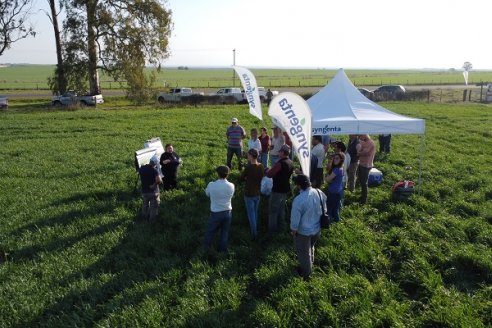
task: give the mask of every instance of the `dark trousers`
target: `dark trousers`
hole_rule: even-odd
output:
[[[314,188],[320,188],[323,182],[323,168],[317,168],[314,170],[315,171],[311,173],[312,177],[311,181],[313,189]]]
[[[387,136],[379,135],[379,151],[382,152],[390,153],[391,143],[391,135],[385,135]]]
[[[286,220],[285,219],[286,215],[285,210],[286,212],[286,205],[287,193],[282,193],[272,192],[269,197],[270,197],[269,201],[268,218],[268,232],[278,232],[280,228],[283,229],[286,224]]]
[[[371,169],[371,168],[364,167],[359,165],[358,170],[358,180],[361,187],[361,191],[360,202],[361,204],[365,204],[367,202],[368,194],[368,183],[369,173]]]
[[[177,179],[174,177],[168,177],[164,176],[163,181],[163,189],[166,190],[171,190],[177,188]]]
[[[347,181],[349,191],[352,192],[355,190],[356,179],[358,168],[358,161],[355,162],[350,164],[348,170],[348,183]]]
[[[231,224],[232,216],[232,211],[228,210],[230,211],[211,212],[209,217],[207,229],[205,234],[204,245],[205,249],[209,248],[212,242],[214,236],[217,231],[220,230],[220,234],[218,247],[218,251],[225,251],[227,248],[227,244],[229,232]]]
[[[340,217],[341,195],[341,193],[332,193],[328,192],[327,195],[327,213],[330,217],[331,220],[335,222],[339,222],[341,218]]]
[[[226,164],[231,170],[232,166],[232,161],[233,155],[236,155],[238,162],[238,166],[239,170],[241,170],[243,165],[242,164],[242,148],[234,148],[228,147],[227,152],[227,164]]]

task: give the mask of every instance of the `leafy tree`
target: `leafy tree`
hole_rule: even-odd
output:
[[[172,29],[171,12],[165,8],[161,0],[66,0],[67,17],[64,23],[65,35],[64,52],[64,62],[71,65],[65,65],[69,86],[78,81],[88,81],[88,91],[92,94],[100,93],[99,82],[97,71],[101,69],[105,71],[116,80],[126,79],[128,85],[127,94],[131,96],[144,95],[139,89],[152,86],[154,78],[144,74],[145,65],[150,64],[160,69],[160,62],[169,56],[168,43],[168,38]]]
[[[31,12],[31,0],[2,0],[0,3],[0,56],[16,42],[29,36],[35,36],[36,33],[32,26],[28,26],[28,18]]]

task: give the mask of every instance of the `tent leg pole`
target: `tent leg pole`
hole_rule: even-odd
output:
[[[421,142],[420,143],[420,154],[419,169],[417,193],[420,195],[422,194],[422,177],[423,163],[425,148],[424,135],[423,133],[420,137]]]

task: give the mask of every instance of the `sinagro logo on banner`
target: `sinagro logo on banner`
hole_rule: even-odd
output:
[[[248,74],[244,73],[242,76],[244,80],[245,84],[245,92],[247,100],[249,104],[252,108],[256,108],[254,100],[253,92],[255,91],[255,88],[251,86],[251,80]]]
[[[289,131],[291,135],[295,137],[299,145],[298,150],[301,155],[305,158],[310,158],[310,151],[307,146],[307,142],[303,127],[305,124],[306,119],[304,118],[299,119],[296,114],[294,110],[292,110],[293,105],[288,102],[287,99],[283,98],[278,103],[287,120],[286,122],[291,126],[285,126],[285,129]]]
[[[313,128],[312,127],[312,131],[313,135],[323,134],[327,134],[330,132],[340,132],[341,130],[341,128],[337,126],[329,127],[331,126],[326,125],[325,127]]]

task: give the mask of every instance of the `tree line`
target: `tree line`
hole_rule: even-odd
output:
[[[50,12],[44,12],[50,20],[55,37],[57,61],[55,70],[48,80],[49,87],[55,93],[60,94],[71,89],[92,94],[101,94],[98,70],[102,70],[117,81],[125,81],[127,96],[139,102],[148,98],[156,78],[155,72],[150,74],[143,71],[148,64],[155,66],[158,72],[161,67],[161,61],[169,56],[168,40],[173,27],[170,10],[165,8],[163,0],[46,0],[49,4]],[[33,8],[34,0],[11,0],[0,2],[0,56],[18,41],[28,37],[35,37],[36,31],[29,21],[30,16],[34,15]]]

